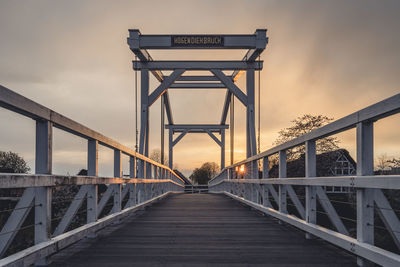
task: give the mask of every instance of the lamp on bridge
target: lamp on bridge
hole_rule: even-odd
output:
[[[241,179],[244,179],[244,175],[245,169],[244,165],[241,165],[239,171],[241,175]]]

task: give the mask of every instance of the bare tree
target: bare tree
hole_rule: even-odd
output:
[[[153,149],[151,153],[149,158],[159,163],[162,163],[161,158],[161,150],[159,149]],[[165,154],[164,157],[164,163],[162,164],[167,165],[168,165],[169,162],[167,157],[166,156]]]
[[[399,168],[400,166],[400,158],[393,158],[389,160],[388,161],[388,162],[391,168]]]
[[[389,169],[391,164],[390,165],[390,160],[388,158],[386,152],[385,154],[381,154],[377,159],[376,169],[381,173],[379,174],[383,174],[384,171]]]
[[[278,145],[289,141],[310,132],[323,126],[334,120],[326,116],[320,115],[314,115],[306,114],[291,121],[293,124],[291,127],[285,128],[279,131],[279,136],[273,144]],[[316,147],[317,153],[322,153],[337,150],[339,141],[336,137],[329,137],[331,136],[316,141]],[[287,150],[287,156],[288,160],[294,160],[300,157],[305,151],[305,146],[303,145]]]

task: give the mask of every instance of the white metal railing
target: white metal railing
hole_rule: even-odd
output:
[[[184,192],[187,193],[208,193],[208,185],[199,185],[187,184],[189,185],[185,185],[185,188]]]
[[[34,246],[0,260],[0,266],[13,265],[46,264],[46,257],[86,236],[93,235],[96,231],[142,207],[147,205],[165,196],[171,192],[184,192],[184,181],[171,169],[150,159],[115,141],[4,87],[0,85],[0,106],[36,120],[36,139],[35,174],[0,174],[0,189],[7,189],[20,188],[25,189],[21,197],[1,229],[0,236],[0,254],[4,255],[30,212],[34,208]],[[87,162],[88,176],[72,176],[52,175],[52,132],[53,126],[88,140],[88,157]],[[75,184],[81,187],[72,200],[67,210],[61,218],[57,218],[58,224],[56,224],[51,212],[52,200],[52,189]],[[98,177],[98,145],[103,145],[114,150],[114,177]],[[87,224],[67,232],[69,226],[79,210],[86,200],[86,210]],[[129,156],[130,178],[122,178],[121,160],[122,154]],[[112,202],[111,211],[103,218],[98,217],[104,212],[107,202]],[[99,202],[98,185],[108,185]]]
[[[400,190],[400,176],[374,176],[373,137],[374,121],[399,113],[400,109],[400,94],[391,97],[299,137],[225,168],[214,178],[209,183],[210,192],[223,193],[252,207],[297,227],[306,232],[306,238],[316,236],[326,240],[358,256],[358,265],[368,265],[366,260],[385,266],[400,266],[400,255],[383,249],[374,245],[374,228],[375,210],[398,248],[400,249],[400,221],[382,189]],[[357,172],[356,176],[332,177],[316,177],[316,140],[348,130],[356,127]],[[353,188],[356,193],[356,237],[351,237],[348,230],[332,204],[322,186],[336,186]],[[305,144],[305,178],[287,178],[286,157],[286,150]],[[269,157],[277,153],[279,157],[279,178],[268,178]],[[317,200],[332,224],[335,231],[317,224]],[[304,201],[301,201],[293,186],[302,188],[305,192]],[[297,216],[288,213],[288,200],[292,202]],[[259,179],[260,171],[258,167],[258,160],[262,161],[262,178]]]

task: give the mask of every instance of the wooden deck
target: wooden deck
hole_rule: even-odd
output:
[[[223,195],[203,194],[175,194],[150,207],[144,212],[135,216],[131,216],[119,225],[107,230],[97,238],[80,242],[53,257],[53,266],[252,266],[256,265],[269,266],[356,266],[355,257],[348,254],[320,240],[308,240],[304,239],[304,233],[286,225],[279,225],[275,219],[260,214]]]

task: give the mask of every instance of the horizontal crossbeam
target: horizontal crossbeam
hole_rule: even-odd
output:
[[[224,84],[220,83],[175,83],[168,87],[171,89],[223,89],[227,87]]]
[[[159,35],[145,35],[139,34],[138,38],[134,38],[134,33],[140,31],[136,30],[129,30],[130,36],[128,39],[128,43],[131,47],[139,49],[253,49],[263,45],[265,46],[267,42],[266,30],[257,30],[255,34],[245,35],[247,34],[240,35],[236,34],[232,35],[223,34],[219,35]],[[200,41],[205,38],[217,37],[221,39],[220,45],[216,46],[207,46],[207,44],[191,44],[189,41],[182,45],[174,45],[173,37],[180,37],[191,38],[191,40],[196,41],[196,40]],[[263,40],[260,41],[258,32],[265,34]]]
[[[231,70],[241,70],[250,69],[261,70],[263,66],[263,61],[252,62],[236,61],[161,61],[141,62],[137,62],[133,61],[133,68],[136,70],[146,69],[153,70],[172,70],[176,69],[197,70],[208,70],[212,69]]]
[[[229,127],[229,125],[222,125],[218,124],[214,125],[208,124],[177,124],[173,125],[165,125],[165,128],[169,129],[173,131],[173,133],[184,133],[182,132],[191,133],[206,133],[211,132],[221,133],[222,130],[230,128]]]
[[[179,77],[176,81],[185,81],[189,82],[202,81],[210,81],[208,82],[216,81],[220,81],[214,76],[196,76],[187,75]]]
[[[377,176],[337,176],[317,177],[313,178],[309,177],[305,178],[279,178],[257,179],[234,179],[222,181],[215,182],[211,179],[210,185],[215,185],[223,182],[234,183],[253,183],[257,184],[278,185],[308,186],[333,186],[355,188],[364,188],[387,189],[400,189],[400,175],[381,176],[375,175]]]

